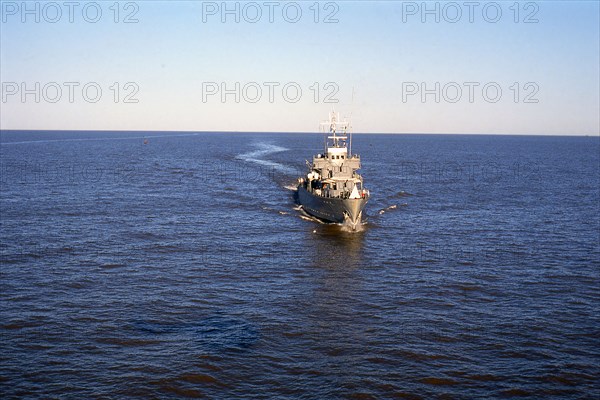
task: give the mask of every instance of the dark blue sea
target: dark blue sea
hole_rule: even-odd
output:
[[[600,137],[413,135],[354,135],[353,151],[362,156],[365,185],[371,192],[366,222],[358,233],[308,218],[294,203],[293,185],[312,155],[323,151],[321,134],[225,133],[62,132],[2,131],[0,138],[0,398],[86,399],[255,398],[300,399],[465,398],[598,399],[600,394]]]

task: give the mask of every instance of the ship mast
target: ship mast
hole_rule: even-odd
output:
[[[352,155],[347,146],[348,135],[350,135],[350,144],[351,142],[351,129],[350,124],[345,118],[342,122],[340,118],[339,112],[331,111],[329,114],[329,120],[321,122],[321,131],[327,130],[328,135],[325,138],[325,151],[327,155],[334,149],[335,153],[339,154],[339,149],[344,149],[348,155]],[[341,135],[338,135],[338,130],[341,130]]]
[[[352,156],[352,142],[353,130],[353,126],[350,126],[350,130],[349,137],[350,138],[349,143],[349,149],[348,153],[351,158]],[[354,98],[355,94],[354,85],[352,88],[351,108],[350,115],[350,120],[352,120],[354,103]]]

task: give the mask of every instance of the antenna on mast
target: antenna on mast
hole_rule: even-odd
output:
[[[351,106],[350,117],[350,124],[349,129],[350,127],[349,138],[349,156],[352,157],[352,146],[353,126],[352,121],[353,113],[354,97],[355,93],[354,86],[352,88]]]

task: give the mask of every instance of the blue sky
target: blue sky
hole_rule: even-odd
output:
[[[1,129],[74,129],[208,131],[314,131],[332,106],[344,114],[352,114],[355,132],[599,135],[599,39],[599,2],[577,1],[507,2],[473,2],[472,10],[461,2],[428,2],[425,6],[432,13],[423,13],[423,2],[319,2],[273,2],[273,22],[269,21],[269,7],[263,2],[227,2],[226,8],[239,11],[239,23],[234,13],[222,15],[223,2],[166,2],[154,1],[120,2],[118,16],[113,2],[79,2],[72,11],[57,1],[62,16],[47,2],[27,2],[28,15],[20,2],[2,2],[2,21],[0,27]],[[325,16],[332,13],[337,22],[324,23]],[[257,23],[252,23],[258,9],[262,14]],[[338,103],[324,102],[328,93]],[[122,22],[131,13],[135,23]],[[96,87],[102,95],[93,103]],[[221,88],[231,90],[222,100]],[[256,103],[257,86],[263,94]],[[293,23],[298,8],[303,14]],[[273,89],[273,99],[269,102],[269,87]],[[23,99],[22,88],[30,91]],[[315,9],[320,10],[315,24]],[[97,7],[103,13],[96,18]]]

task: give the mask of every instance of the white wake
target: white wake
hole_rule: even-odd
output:
[[[266,156],[272,154],[289,150],[289,149],[279,146],[267,143],[259,143],[255,145],[258,149],[245,153],[237,155],[236,158],[244,161],[269,167],[281,172],[289,174],[298,174],[298,172],[293,168],[277,162],[265,159]]]

